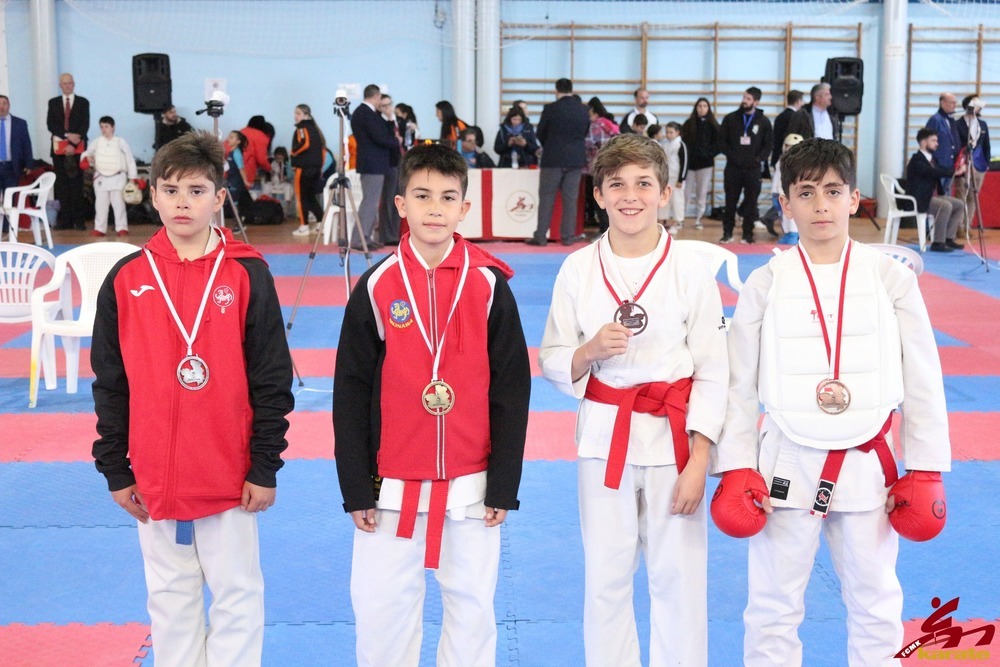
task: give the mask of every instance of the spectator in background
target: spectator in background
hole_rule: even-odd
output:
[[[965,114],[956,122],[961,148],[965,151],[966,171],[964,175],[956,177],[956,195],[967,204],[968,221],[971,225],[976,213],[978,204],[975,194],[980,192],[991,158],[991,152],[988,125],[979,117],[984,105],[979,97],[971,95],[963,99],[962,104]],[[971,189],[969,179],[970,174],[975,180],[975,192]],[[970,160],[968,154],[970,144],[972,148],[972,155]]]
[[[171,106],[162,114],[156,124],[154,144],[154,150],[158,150],[164,145],[188,132],[192,131],[192,127],[184,118],[179,116],[175,106]]]
[[[16,186],[33,160],[33,155],[30,138],[26,121],[10,114],[10,99],[5,95],[0,95],[0,199],[5,188]],[[5,236],[8,231],[8,220],[4,216],[2,232]]]
[[[459,152],[466,161],[467,166],[471,169],[476,168],[495,168],[496,166],[491,157],[480,150],[482,145],[479,141],[479,137],[481,137],[481,131],[477,132],[478,127],[470,126],[461,132],[461,138]]]
[[[379,111],[386,122],[390,133],[397,143],[397,147],[389,152],[389,169],[384,178],[379,209],[379,234],[382,244],[397,245],[400,237],[401,220],[394,202],[398,187],[398,179],[400,159],[403,152],[403,135],[400,131],[391,96],[383,93],[379,105]]]
[[[227,137],[225,146],[226,156],[226,168],[225,173],[227,190],[232,200],[241,211],[247,212],[247,208],[253,200],[249,192],[249,187],[245,178],[245,156],[248,144],[246,137],[242,132],[232,130]],[[224,205],[223,210],[225,217],[232,217],[229,208]]]
[[[585,221],[590,224],[596,225],[602,234],[609,228],[608,212],[597,204],[594,194],[594,183],[590,167],[601,146],[620,133],[619,127],[600,99],[595,96],[590,99],[587,104],[588,116],[590,120],[590,127],[585,142],[586,164],[583,170],[585,202]]]
[[[786,98],[787,106],[775,119],[773,126],[774,144],[771,159],[771,166],[775,167],[779,160],[783,151],[783,144],[785,136],[789,133],[788,125],[793,115],[800,110],[804,102],[804,95],[801,91],[793,89],[787,93]]]
[[[727,244],[733,241],[736,211],[741,192],[744,197],[742,216],[742,243],[754,244],[753,232],[754,224],[758,217],[758,199],[761,189],[762,170],[771,154],[772,146],[772,128],[770,122],[757,107],[762,91],[753,85],[744,92],[740,107],[726,116],[721,125],[721,146],[727,159],[724,175],[725,201],[726,206],[723,223],[723,235],[719,243]]]
[[[957,170],[940,166],[933,156],[938,146],[938,138],[934,130],[925,127],[920,129],[916,136],[919,150],[911,156],[906,169],[906,193],[914,197],[918,212],[927,214],[933,218],[932,240],[930,250],[936,252],[951,252],[965,247],[956,240],[958,231],[965,221],[965,206],[963,201],[947,195],[939,195],[939,182],[946,178],[950,181],[953,176],[962,176],[967,166],[961,164]]]
[[[412,148],[416,141],[420,140],[420,131],[417,122],[417,118],[413,109],[408,104],[400,103],[395,106],[395,111],[397,126],[403,138],[403,148],[404,152]]]
[[[556,101],[545,106],[541,115],[537,133],[537,137],[543,148],[539,186],[539,200],[537,228],[532,238],[526,240],[529,245],[546,246],[550,221],[555,204],[556,192],[560,193],[562,204],[562,216],[560,228],[562,245],[568,246],[583,239],[576,234],[577,203],[582,170],[586,163],[585,140],[589,130],[590,123],[586,107],[573,96],[572,83],[569,79],[561,78],[555,83]]]
[[[292,143],[291,160],[294,171],[295,198],[298,206],[299,227],[292,233],[297,236],[307,236],[310,232],[308,213],[312,213],[317,223],[323,219],[323,209],[317,196],[322,187],[320,182],[325,152],[325,138],[312,117],[310,106],[301,103],[294,110],[295,130]]]
[[[457,148],[460,134],[468,126],[465,122],[458,118],[454,109],[451,103],[447,101],[439,101],[436,105],[436,117],[441,123],[441,127],[440,138],[441,142],[453,148]]]
[[[925,126],[935,132],[937,136],[937,149],[933,151],[933,156],[938,167],[950,170],[954,169],[956,158],[961,147],[961,143],[958,133],[957,122],[952,116],[958,104],[954,93],[946,92],[939,95],[939,108],[936,113],[929,118]],[[945,195],[951,195],[952,176],[940,178],[940,192]]]
[[[125,140],[115,135],[115,120],[109,116],[102,116],[99,121],[101,136],[96,139],[81,156],[81,161],[87,160],[94,169],[93,187],[95,194],[95,209],[94,228],[91,232],[92,236],[106,237],[109,203],[114,212],[116,232],[118,237],[127,236],[128,230],[126,208],[122,191],[128,179],[137,179],[137,167],[130,148]]]
[[[72,74],[64,73],[58,78],[62,94],[49,100],[47,115],[47,127],[52,136],[51,154],[57,179],[55,185],[55,197],[59,200],[61,207],[55,228],[84,230],[88,209],[83,190],[83,175],[79,165],[79,154],[85,150],[89,125],[89,102],[85,97],[75,95],[75,82]]]
[[[535,154],[538,149],[538,143],[533,129],[526,119],[521,107],[514,105],[508,112],[498,131],[494,144],[494,151],[499,155],[499,168],[517,168],[534,166],[538,163]]]
[[[274,133],[274,127],[265,120],[264,116],[258,115],[250,118],[246,127],[241,130],[247,141],[247,148],[243,151],[244,157],[244,180],[251,189],[255,185],[259,170],[269,174],[270,170],[269,152]]]
[[[643,114],[636,114],[632,117],[631,132],[640,135],[647,135],[647,130],[650,125],[648,118]]]
[[[377,85],[369,84],[364,89],[362,104],[358,105],[351,118],[351,127],[356,146],[356,170],[360,176],[362,191],[362,199],[359,205],[358,215],[367,246],[371,249],[378,250],[383,245],[374,241],[373,236],[384,179],[390,168],[392,151],[399,152],[399,145],[390,126],[379,112],[378,107],[381,100],[381,91]],[[356,238],[351,247],[361,248],[360,240]]]
[[[695,200],[695,220],[694,225],[697,230],[703,228],[702,219],[705,213],[714,169],[715,156],[720,152],[720,126],[714,116],[709,99],[700,96],[696,102],[690,115],[682,126],[681,135],[688,151],[689,182],[691,186],[686,188],[690,200]]]
[[[810,92],[810,103],[803,105],[790,119],[787,128],[786,134],[800,134],[805,140],[816,137],[831,140],[835,139],[839,141],[841,134],[841,121],[839,115],[831,111],[832,97],[830,83],[820,83],[813,86]],[[783,145],[776,141],[774,146]]]
[[[634,91],[634,109],[626,114],[623,118],[619,127],[621,133],[632,133],[645,134],[645,126],[641,132],[634,129],[635,121],[635,117],[640,114],[646,117],[646,121],[644,125],[657,124],[657,117],[648,110],[649,94],[646,89],[640,87]]]

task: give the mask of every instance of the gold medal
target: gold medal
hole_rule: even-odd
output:
[[[447,383],[442,380],[436,380],[429,383],[424,389],[422,395],[422,403],[427,412],[435,416],[442,416],[446,414],[453,408],[455,400],[455,395],[453,390]]]
[[[188,355],[182,359],[177,368],[177,378],[183,388],[194,391],[202,389],[206,386],[209,378],[209,370],[207,364],[198,355]]]
[[[818,407],[825,413],[833,415],[841,414],[847,410],[851,402],[851,395],[849,390],[843,382],[837,379],[825,379],[818,384],[816,390],[816,399]]]

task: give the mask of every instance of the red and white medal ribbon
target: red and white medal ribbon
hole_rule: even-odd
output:
[[[197,337],[208,298],[225,253],[225,236],[220,239],[223,245],[216,259],[202,297],[193,327],[190,333],[186,329],[176,309],[149,249],[145,247],[144,252],[168,309],[171,314],[180,333],[187,346],[187,354],[178,367],[178,379],[185,388],[199,390],[207,384],[208,376],[208,368],[206,362],[193,353],[193,342]],[[195,362],[194,374],[198,378],[187,382],[182,377],[182,368],[191,361]]]
[[[449,326],[464,288],[469,269],[470,263],[468,248],[464,248],[463,262],[458,285],[442,332],[439,339],[432,341],[419,310],[418,304],[411,286],[403,259],[402,246],[396,250],[403,283],[410,302],[414,318],[425,343],[433,358],[431,386],[437,383],[445,384],[439,379],[439,370],[442,353]],[[433,289],[429,294],[432,314],[434,310],[433,302],[434,298]],[[429,323],[436,330],[436,320]],[[450,387],[444,385],[445,389],[450,392]],[[444,411],[450,410],[451,402]]]
[[[825,344],[829,367],[829,378],[820,382],[817,388],[817,401],[820,408],[829,414],[840,414],[846,410],[850,402],[850,394],[846,387],[839,379],[839,374],[846,284],[846,280],[853,241],[848,241],[845,251],[838,299],[837,326],[835,338],[831,341],[817,288],[807,258],[800,245],[797,248],[804,269],[810,285]]]
[[[628,328],[637,329],[636,333],[641,333],[645,328],[645,312],[637,302],[652,280],[655,274],[665,261],[669,253],[672,242],[671,238],[668,234],[662,255],[656,262],[646,279],[630,300],[622,298],[615,289],[608,277],[608,273],[604,264],[601,249],[598,249],[598,258],[603,280],[610,294],[619,305],[616,315],[624,312],[622,311],[630,306],[642,312],[643,320],[641,327],[628,325],[623,322]],[[626,282],[619,272],[619,279],[627,286]]]

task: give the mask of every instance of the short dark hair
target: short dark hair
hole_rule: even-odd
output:
[[[681,124],[675,121],[667,122],[665,127],[673,129],[679,133],[681,132],[682,128]]]
[[[801,102],[804,98],[804,92],[794,89],[788,92],[786,98],[788,106],[792,106]]]
[[[99,120],[99,124],[103,124],[105,123],[111,125],[113,128],[115,125],[115,120],[110,116],[102,116]]]
[[[657,134],[663,129],[663,126],[656,124],[651,124],[646,129],[646,135],[651,138],[655,139]]]
[[[633,126],[638,125],[647,125],[649,124],[647,116],[644,114],[640,113],[633,116],[632,123]]]
[[[819,91],[825,88],[828,89],[831,87],[829,83],[825,82],[821,82],[814,85],[810,90],[810,99],[814,98]]]
[[[399,193],[405,195],[409,180],[416,173],[423,171],[432,171],[447,177],[455,177],[460,179],[462,195],[464,199],[468,186],[468,167],[464,158],[454,149],[443,144],[430,143],[416,145],[404,154],[399,167]]]
[[[788,197],[791,186],[799,181],[820,179],[832,168],[853,191],[856,187],[856,160],[853,152],[838,141],[819,138],[812,138],[795,145],[782,154],[780,161],[782,188]]]
[[[644,167],[651,167],[656,174],[660,191],[669,183],[669,175],[666,154],[662,147],[654,140],[644,135],[633,133],[627,133],[615,136],[602,145],[591,166],[591,170],[595,187],[602,188],[605,180],[618,174],[625,165],[634,164]]]
[[[217,191],[223,187],[224,179],[224,152],[222,146],[213,133],[202,131],[189,132],[161,147],[154,156],[151,166],[151,178],[153,187],[157,186],[160,179],[166,179],[175,175],[179,177],[190,176],[205,176],[213,182]]]
[[[368,84],[363,91],[363,98],[368,99],[381,92],[380,88],[375,84]]]
[[[933,136],[937,136],[937,131],[930,128],[925,127],[918,130],[916,137],[918,143],[928,138]]]
[[[573,85],[571,80],[567,78],[561,78],[556,81],[555,86],[557,92],[563,94],[567,94],[572,93],[573,89]]]
[[[759,88],[755,86],[750,86],[752,87],[747,88],[745,92],[749,94],[757,101],[761,100],[762,92]]]

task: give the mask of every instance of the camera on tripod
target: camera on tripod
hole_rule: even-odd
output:
[[[217,89],[212,95],[210,99],[205,102],[206,108],[195,111],[197,116],[207,112],[209,117],[217,119],[223,115],[225,106],[230,100],[229,95]]]
[[[343,89],[338,89],[335,93],[335,99],[333,105],[333,111],[335,115],[343,118],[350,119],[351,115],[350,110],[350,103],[345,90]]]

